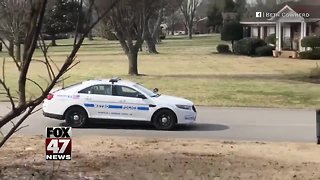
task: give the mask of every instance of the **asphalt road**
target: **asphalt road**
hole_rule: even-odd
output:
[[[155,137],[166,138],[200,138],[222,140],[239,140],[262,141],[306,142],[315,142],[316,138],[316,119],[314,110],[300,110],[278,109],[244,108],[226,108],[204,107],[197,107],[198,113],[197,123],[190,126],[178,126],[176,130],[172,131],[160,131],[153,129],[153,127],[147,124],[118,123],[98,124],[92,125],[87,128],[77,129],[73,129],[72,136],[87,135],[125,136]],[[46,127],[63,125],[63,121],[55,120],[43,117],[41,110],[28,118],[22,125],[29,125],[21,130],[17,133],[28,135],[44,135]],[[0,116],[8,111],[9,103],[0,103]],[[6,133],[12,125],[9,124],[1,130]]]

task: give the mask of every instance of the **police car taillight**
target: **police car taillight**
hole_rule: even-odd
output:
[[[47,99],[50,100],[52,99],[54,95],[50,93],[47,95]]]

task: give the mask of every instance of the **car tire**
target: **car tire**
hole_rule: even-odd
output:
[[[152,120],[152,122],[155,128],[159,130],[170,130],[174,128],[176,124],[177,120],[176,116],[173,111],[172,111],[168,109],[164,109],[159,111],[155,114],[155,115]]]
[[[83,108],[77,107],[70,107],[72,108],[68,109],[65,115],[66,123],[69,126],[76,128],[84,127],[86,125],[88,118],[88,116],[86,112]]]

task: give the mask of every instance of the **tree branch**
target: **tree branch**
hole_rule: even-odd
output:
[[[26,45],[27,44],[31,46],[25,46],[23,60],[19,77],[19,104],[23,105],[24,104],[26,103],[26,90],[25,92],[26,86],[26,79],[32,58],[34,52],[36,47],[36,43],[40,33],[47,2],[47,0],[44,0],[40,1],[34,2],[34,5],[30,5],[32,9],[30,19],[31,24],[26,36],[25,41]],[[32,14],[32,13],[36,13],[37,14]],[[36,8],[33,6],[37,6]]]
[[[33,2],[33,6],[31,6],[29,24],[30,22],[25,41],[25,46],[23,60],[21,67],[19,79],[19,105],[13,109],[3,117],[0,121],[0,128],[2,127],[13,119],[21,115],[28,109],[28,110],[20,119],[0,143],[0,149],[6,141],[12,136],[27,117],[32,113],[36,106],[42,103],[45,98],[59,80],[70,68],[74,62],[77,53],[83,43],[84,39],[95,25],[115,6],[118,1],[112,1],[111,5],[103,11],[103,13],[86,29],[85,29],[80,38],[77,42],[59,70],[57,74],[53,78],[49,85],[44,89],[42,94],[38,97],[31,101],[26,102],[26,81],[28,80],[27,75],[29,68],[35,49],[37,40],[39,36],[43,20],[44,13],[46,8],[47,0],[42,0]],[[4,89],[8,91],[8,87]]]
[[[2,85],[6,92],[6,94],[9,99],[11,104],[12,110],[13,112],[15,109],[15,104],[13,99],[13,95],[12,97],[10,90],[5,83],[1,80],[0,81],[1,86]]]
[[[35,107],[36,106],[31,106],[27,112],[17,123],[18,124],[14,124],[14,127],[10,130],[8,134],[7,133],[1,141],[0,144],[0,149],[8,139],[15,133],[18,128],[24,121],[32,112]]]
[[[44,89],[35,81],[29,78],[26,79],[31,82],[37,86],[41,91],[43,93],[44,93]]]
[[[13,60],[18,70],[20,70],[21,66],[20,68],[20,64],[14,56],[10,56]],[[1,37],[0,40],[5,46],[8,51],[9,51],[10,48],[9,47],[4,41]]]
[[[51,81],[52,81],[52,80],[55,75],[55,74],[50,63],[49,62],[47,54],[48,50],[50,46],[46,46],[46,44],[43,38],[42,33],[40,33],[39,38],[40,36],[40,40],[39,45],[45,59],[45,63],[47,70],[48,75]]]

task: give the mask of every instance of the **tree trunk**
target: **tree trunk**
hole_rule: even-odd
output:
[[[150,30],[148,26],[146,26],[145,33],[145,34],[144,38],[147,44],[148,52],[151,54],[158,54],[157,50],[156,49],[156,41],[152,36],[149,30]]]
[[[55,34],[52,34],[51,37],[51,46],[57,46],[56,42],[56,38]]]
[[[86,17],[88,17],[88,21],[87,24],[91,24],[93,15],[92,13],[92,9],[91,8],[88,12],[88,16]],[[91,41],[93,40],[93,34],[91,29],[88,34],[88,40]],[[89,0],[89,4],[94,4],[94,0]]]
[[[161,42],[160,35],[160,30],[156,30],[153,35],[152,38],[155,43],[157,43]]]
[[[185,26],[185,35],[188,35],[188,29],[186,25]]]
[[[135,51],[129,51],[127,55],[128,57],[129,63],[129,67],[128,74],[131,75],[138,75],[138,52],[134,50]]]
[[[147,23],[145,26],[145,32],[144,37],[143,37],[147,44],[148,52],[151,54],[158,54],[157,50],[156,49],[157,38],[156,40],[155,36],[156,30],[153,28],[157,28],[156,22],[155,24],[153,20],[154,19],[149,19],[148,25]]]
[[[14,42],[11,38],[11,40],[9,40],[9,44],[8,51],[9,56],[14,56]]]
[[[15,56],[16,60],[20,62],[21,60],[21,44],[19,38],[15,43]]]
[[[93,35],[91,30],[88,34],[88,40],[91,41],[93,40]]]
[[[146,38],[146,42],[148,47],[148,52],[151,54],[158,54],[158,51],[156,49],[156,44],[154,39],[150,38]]]
[[[191,22],[190,25],[188,27],[188,35],[189,39],[192,39],[192,29],[193,25]]]
[[[175,26],[174,17],[172,17],[171,22],[171,35],[175,35],[174,34],[175,27],[173,26]]]
[[[2,52],[2,42],[0,42],[0,52]]]
[[[152,32],[152,37],[155,43],[161,42],[160,35],[162,35],[163,31],[162,33],[161,24],[161,20],[163,16],[163,9],[162,9],[158,12],[158,16],[153,27]]]
[[[232,42],[232,51],[234,54],[234,41],[232,39],[231,44]]]

